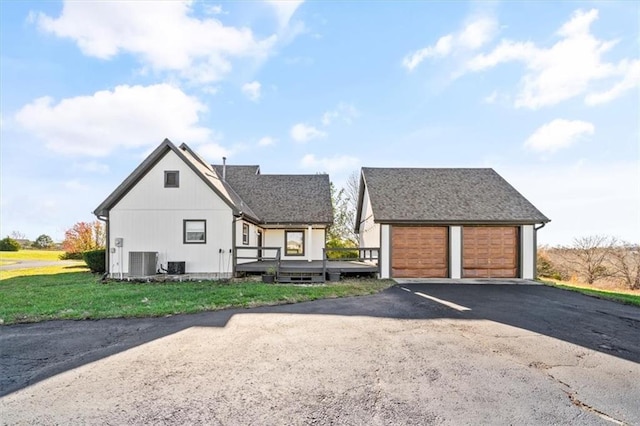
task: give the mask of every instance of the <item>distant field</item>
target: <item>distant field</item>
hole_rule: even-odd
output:
[[[64,251],[54,250],[22,250],[15,252],[10,252],[0,251],[0,263],[14,263],[14,261],[36,260],[45,261],[53,261],[60,260],[60,256],[65,253]]]

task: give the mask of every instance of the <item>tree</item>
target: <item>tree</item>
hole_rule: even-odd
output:
[[[632,244],[628,242],[623,242],[612,249],[610,254],[611,262],[611,266],[614,275],[621,279],[629,289],[640,289],[640,246],[636,244]]]
[[[19,231],[12,231],[11,236],[12,239],[17,240],[25,240],[27,239],[25,234]]]
[[[54,243],[51,237],[45,234],[43,234],[39,236],[38,237],[33,244],[34,247],[44,249],[48,249],[54,246]]]
[[[8,236],[7,237],[1,240],[0,241],[0,251],[19,251],[21,247],[21,246],[17,241],[12,238]]]
[[[328,239],[348,242],[355,245],[357,240],[354,230],[354,225],[355,211],[350,208],[349,199],[345,193],[345,189],[336,190],[336,186],[332,183],[330,184],[331,190],[334,223],[328,230]]]
[[[607,261],[616,243],[616,238],[601,235],[594,235],[583,237],[575,238],[571,248],[564,250],[564,257],[571,266],[574,271],[582,277],[586,283],[593,284],[596,280],[611,276],[613,272],[607,268]]]
[[[100,249],[105,247],[105,232],[103,224],[99,220],[91,223],[87,222],[78,222],[70,229],[65,232],[65,238],[62,244],[63,248],[67,254],[78,254],[86,251]]]

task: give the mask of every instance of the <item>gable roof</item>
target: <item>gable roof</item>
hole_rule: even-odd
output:
[[[214,170],[205,162],[199,157],[195,156],[193,152],[184,144],[179,148],[174,145],[169,139],[165,139],[102,203],[92,212],[97,216],[106,216],[111,208],[117,204],[168,152],[173,152],[189,166],[219,197],[233,209],[234,214],[238,214],[239,210],[236,205],[236,201],[228,189],[216,175]]]
[[[259,166],[238,166],[226,165],[226,180],[240,196],[245,203],[250,206],[264,224],[333,224],[332,208],[329,175],[280,175],[260,174]],[[214,165],[215,170],[222,176],[222,165]]]
[[[173,152],[181,159],[226,203],[231,207],[235,215],[241,215],[251,222],[269,224],[329,224],[333,223],[329,177],[325,175],[260,175],[259,166],[227,166],[226,180],[222,180],[222,166],[212,166],[185,144],[177,147],[166,138],[93,212],[97,216],[105,216],[168,152]]]
[[[500,223],[529,224],[549,222],[550,220],[545,216],[493,169],[486,168],[362,168],[356,225],[366,218],[361,218],[364,187],[368,190],[375,222],[436,223]]]

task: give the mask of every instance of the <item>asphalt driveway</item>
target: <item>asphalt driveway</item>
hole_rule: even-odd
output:
[[[347,423],[352,424],[640,424],[640,309],[543,286],[511,285],[458,285],[432,284],[399,285],[374,296],[320,301],[258,309],[235,310],[152,319],[84,321],[63,321],[0,327],[1,421],[10,424],[90,423],[311,424]]]

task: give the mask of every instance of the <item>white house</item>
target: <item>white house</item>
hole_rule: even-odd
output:
[[[232,276],[238,264],[275,257],[278,253],[281,259],[322,260],[326,228],[333,222],[329,177],[325,175],[262,175],[258,166],[212,166],[184,144],[178,148],[166,138],[95,210],[94,214],[107,225],[107,269],[111,277],[152,275],[159,271],[194,274],[215,278]]]
[[[537,245],[536,232],[550,220],[492,169],[376,168],[362,168],[355,230],[359,235],[360,247],[380,247],[380,276],[384,278],[516,278],[531,279],[535,278]]]

